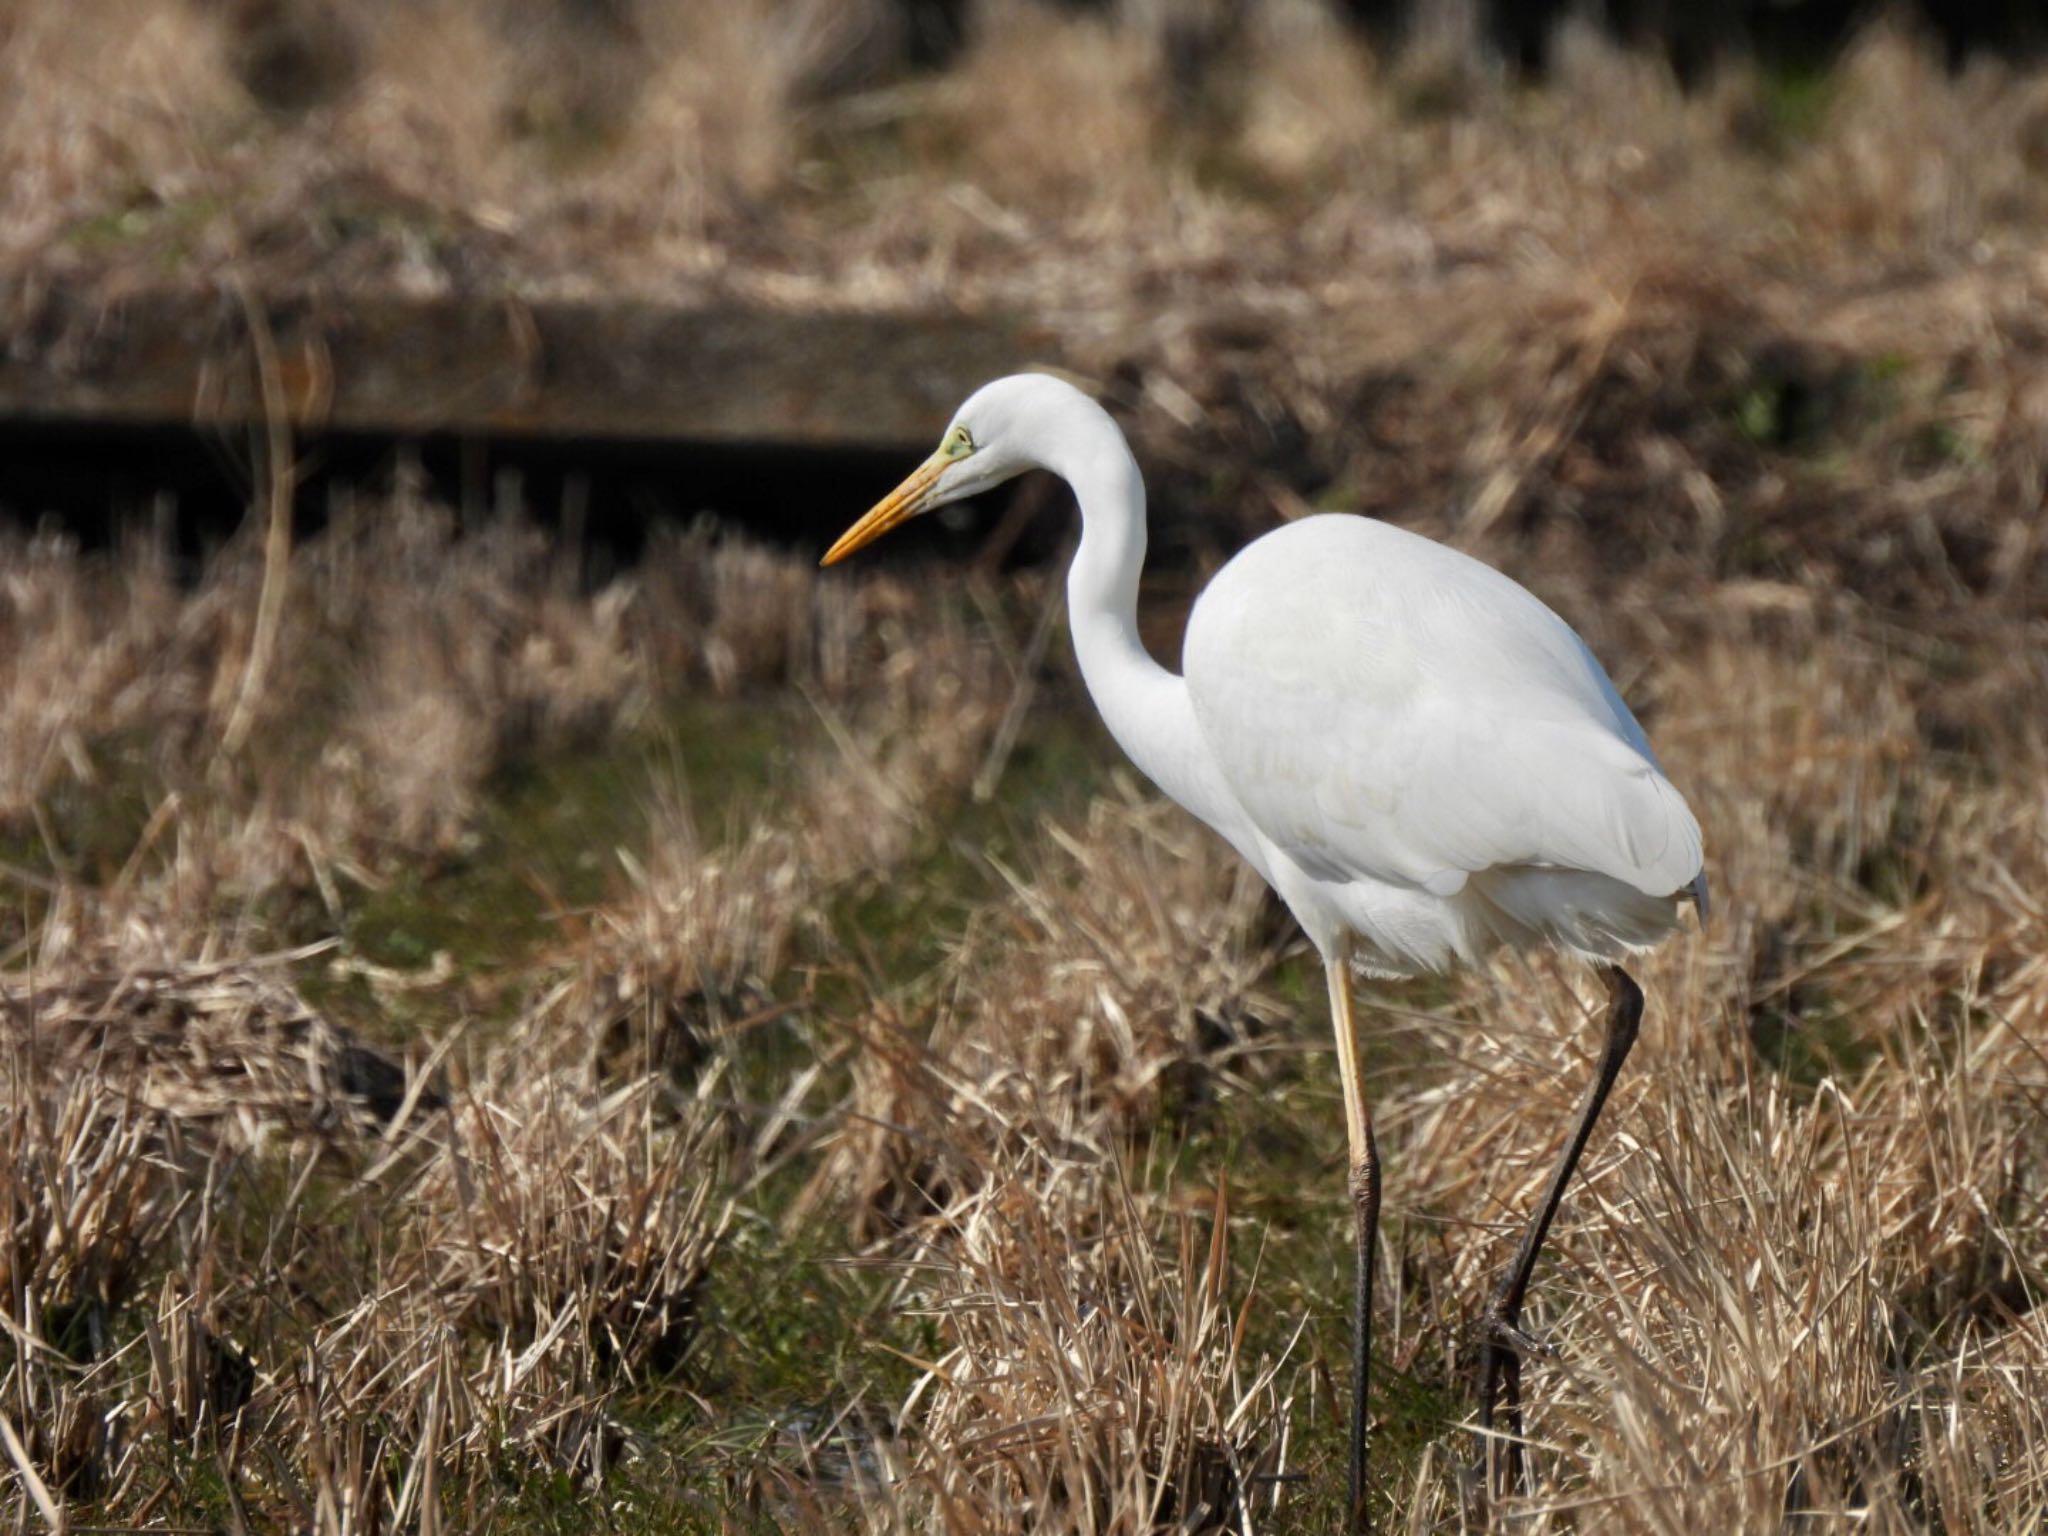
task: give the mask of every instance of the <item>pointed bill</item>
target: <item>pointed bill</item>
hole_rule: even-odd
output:
[[[822,558],[821,565],[828,567],[876,539],[923,510],[949,461],[936,453],[916,469],[900,485],[845,532]]]

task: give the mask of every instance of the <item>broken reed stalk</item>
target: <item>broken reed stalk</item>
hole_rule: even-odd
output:
[[[252,727],[275,654],[290,574],[296,476],[291,423],[275,339],[264,304],[255,291],[245,265],[238,263],[233,280],[249,332],[263,413],[262,431],[256,461],[258,482],[263,486],[265,523],[263,573],[247,657],[234,702],[219,741],[217,762],[239,757]]]

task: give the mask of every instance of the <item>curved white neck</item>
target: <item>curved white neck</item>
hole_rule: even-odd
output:
[[[1145,701],[1153,690],[1180,687],[1180,679],[1159,665],[1144,648],[1137,626],[1136,606],[1147,541],[1145,492],[1140,471],[1119,433],[1092,453],[1071,455],[1078,461],[1070,467],[1055,466],[1074,491],[1081,512],[1081,538],[1067,575],[1069,620],[1084,681],[1119,742],[1136,757],[1116,718],[1128,701]]]
[[[1140,471],[1121,434],[1106,413],[1095,407],[1086,428],[1071,422],[1045,467],[1062,476],[1074,491],[1081,510],[1082,536],[1067,576],[1069,623],[1082,678],[1106,725],[1129,758],[1168,795],[1236,841],[1228,797],[1222,794],[1182,677],[1160,666],[1147,651],[1138,631],[1136,605],[1147,541],[1145,492]]]

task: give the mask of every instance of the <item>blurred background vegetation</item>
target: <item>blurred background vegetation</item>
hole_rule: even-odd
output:
[[[1309,0],[376,0],[13,0],[0,13],[0,1283],[0,1477],[17,1524],[254,1530],[1107,1531],[1325,1529],[1339,1498],[1348,1229],[1343,1137],[1312,955],[1230,854],[1130,776],[1078,691],[1059,618],[1065,500],[1037,482],[823,578],[815,554],[935,438],[955,394],[1000,366],[1064,366],[1131,432],[1155,498],[1146,636],[1170,661],[1191,592],[1242,539],[1313,508],[1384,515],[1493,560],[1563,612],[1607,662],[1706,826],[1717,919],[1646,965],[1651,1020],[1537,1290],[1554,1357],[1528,1370],[1543,1486],[1506,1513],[1535,1530],[2038,1531],[2048,1507],[2048,907],[2048,264],[2048,55],[2030,6],[1360,6]],[[1390,1167],[1377,1502],[1388,1524],[1458,1531],[1473,1326],[1585,1074],[1583,976],[1508,959],[1476,975],[1377,995],[1372,1074]]]

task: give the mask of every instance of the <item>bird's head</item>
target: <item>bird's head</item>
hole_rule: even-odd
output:
[[[1047,374],[1021,374],[998,379],[977,390],[958,410],[935,452],[835,542],[820,563],[829,566],[916,516],[993,487],[1027,470],[1044,465],[1048,446],[1060,442],[1063,422],[1078,416],[1101,416],[1100,408],[1077,388]]]

